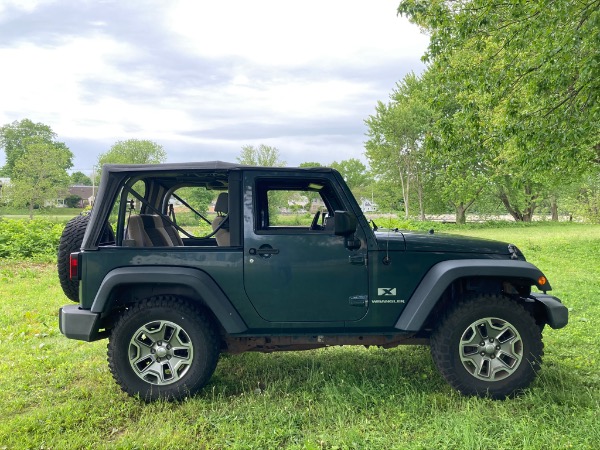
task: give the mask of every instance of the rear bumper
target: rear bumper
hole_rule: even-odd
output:
[[[543,306],[546,314],[546,321],[551,328],[556,329],[562,328],[568,324],[568,309],[561,302],[558,298],[547,294],[532,293],[530,297]]]
[[[100,320],[100,314],[92,312],[88,310],[80,309],[78,305],[66,305],[59,309],[59,326],[60,330],[67,338],[86,341],[94,341],[103,338],[99,332]]]

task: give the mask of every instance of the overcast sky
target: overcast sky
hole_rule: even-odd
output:
[[[325,163],[351,158],[364,159],[365,119],[373,113],[377,100],[386,101],[396,83],[408,72],[420,73],[423,69],[420,59],[429,40],[403,18],[396,17],[397,0],[218,0],[145,1],[123,0],[24,0],[0,0],[0,125],[26,118],[49,125],[75,154],[75,170],[90,171],[99,154],[108,150],[115,141],[133,138],[152,140],[164,146],[170,162],[214,160],[234,161],[243,145],[275,145],[289,166],[310,160]]]

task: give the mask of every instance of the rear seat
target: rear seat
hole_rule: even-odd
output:
[[[127,229],[126,239],[135,242],[135,247],[161,247],[182,246],[183,243],[175,228],[165,219],[157,215],[141,214],[139,215],[132,215],[129,219]]]

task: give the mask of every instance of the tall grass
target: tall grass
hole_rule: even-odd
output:
[[[53,265],[0,262],[0,313],[2,364],[0,375],[0,448],[198,448],[395,449],[451,448],[455,449],[572,448],[596,448],[599,441],[598,412],[600,405],[600,354],[597,329],[600,318],[600,277],[598,273],[600,249],[600,227],[580,225],[545,225],[517,228],[489,228],[462,230],[456,232],[511,241],[523,250],[530,261],[540,266],[556,289],[552,291],[570,307],[570,324],[562,330],[544,330],[545,356],[541,374],[525,394],[513,400],[499,401],[462,397],[452,390],[435,371],[427,347],[407,347],[390,350],[346,347],[294,353],[252,354],[222,357],[210,384],[198,395],[180,403],[160,402],[148,405],[122,394],[107,369],[105,341],[87,343],[65,339],[58,331],[57,308],[68,301],[62,296]]]

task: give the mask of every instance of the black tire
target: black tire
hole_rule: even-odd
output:
[[[79,280],[70,280],[70,254],[80,250],[83,239],[89,220],[89,215],[79,215],[70,220],[66,225],[61,235],[58,248],[57,261],[58,275],[64,294],[71,300],[75,302],[79,302]]]
[[[530,385],[539,370],[543,354],[543,345],[541,331],[532,315],[517,302],[500,295],[481,295],[471,299],[460,302],[446,314],[432,335],[430,341],[432,358],[442,375],[450,385],[463,394],[498,399],[515,396]]]
[[[215,327],[203,311],[174,297],[155,297],[141,301],[125,310],[114,326],[110,335],[107,352],[109,365],[112,375],[123,391],[132,396],[138,396],[147,402],[159,399],[172,400],[179,400],[194,394],[206,384],[214,372],[219,354],[219,347]]]

